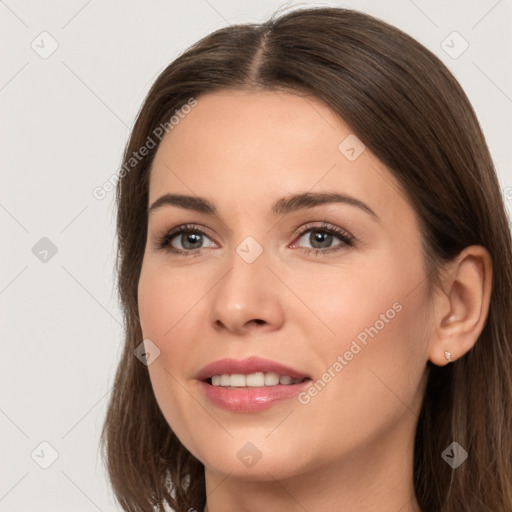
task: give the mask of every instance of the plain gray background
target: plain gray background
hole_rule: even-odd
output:
[[[113,193],[98,201],[91,192],[118,171],[128,134],[148,88],[162,69],[197,39],[227,24],[263,21],[281,6],[330,5],[352,7],[378,17],[406,31],[439,56],[457,77],[475,107],[495,162],[508,208],[512,210],[512,151],[510,141],[512,118],[512,69],[509,58],[512,44],[512,4],[511,0],[445,1],[414,0],[327,2],[307,2],[210,0],[176,1],[90,0],[42,1],[0,0],[2,64],[0,71],[0,97],[2,118],[0,212],[2,235],[0,288],[1,326],[1,368],[0,423],[1,434],[0,511],[117,511],[98,453],[98,439],[122,342],[122,319],[115,292],[113,268],[115,251]]]

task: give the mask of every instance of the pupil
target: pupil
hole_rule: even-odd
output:
[[[189,245],[189,241],[191,245],[196,244],[199,242],[199,247],[201,244],[201,239],[202,235],[200,234],[189,234],[185,236],[185,243],[182,245],[186,248],[193,249],[198,247],[190,247]]]
[[[317,231],[318,232],[314,232],[311,234],[314,238],[311,242],[314,247],[314,243],[319,242],[320,244],[324,243],[328,248],[330,242],[332,241],[332,236],[334,236],[330,234],[325,232]]]

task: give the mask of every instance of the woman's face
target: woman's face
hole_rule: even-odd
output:
[[[286,93],[225,91],[203,95],[164,138],[155,156],[150,179],[148,234],[139,285],[139,304],[142,332],[151,353],[155,344],[161,353],[148,367],[156,399],[169,425],[189,451],[211,471],[249,479],[285,478],[347,463],[366,463],[399,454],[412,460],[412,441],[424,390],[425,367],[429,353],[430,308],[419,227],[414,211],[393,175],[351,133],[351,129],[322,102]],[[187,224],[186,234],[166,234]],[[337,194],[339,200],[325,202],[326,194]],[[206,201],[217,212],[213,215],[200,201]],[[191,197],[179,202],[169,194]]]

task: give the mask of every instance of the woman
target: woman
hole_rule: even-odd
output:
[[[512,315],[512,262],[510,230],[492,161],[473,109],[458,83],[438,58],[406,34],[367,15],[341,8],[296,10],[259,25],[228,26],[204,38],[169,65],[157,79],[144,102],[126,150],[118,188],[119,287],[126,320],[126,339],[102,436],[112,487],[124,510],[233,511],[505,511],[512,510]]]

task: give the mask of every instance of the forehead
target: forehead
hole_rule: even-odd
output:
[[[150,204],[163,194],[171,192],[207,197],[221,209],[234,207],[254,211],[266,208],[285,195],[308,191],[323,192],[335,191],[351,195],[365,201],[380,216],[386,209],[391,216],[404,214],[399,210],[410,208],[396,179],[370,151],[362,145],[351,131],[350,127],[325,104],[316,98],[298,96],[290,93],[265,91],[254,92],[238,91],[221,91],[197,97],[197,105],[184,115],[162,140],[152,165],[150,181]]]

